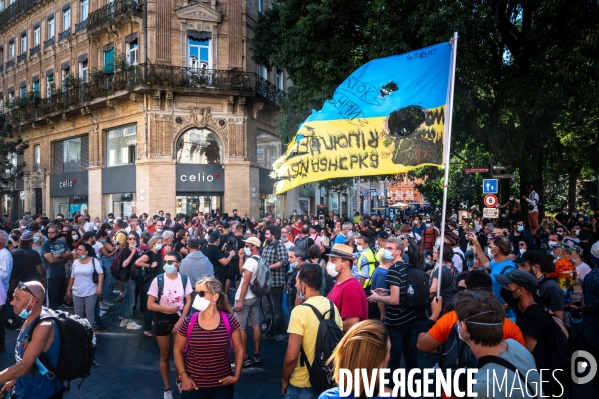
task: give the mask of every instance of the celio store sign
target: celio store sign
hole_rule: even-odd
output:
[[[58,197],[80,195],[88,195],[88,171],[80,171],[76,172],[70,172],[58,174],[50,174],[50,197]]]
[[[223,165],[219,164],[209,164],[205,165],[189,164],[176,164],[176,191],[195,192],[199,192],[203,191],[212,192],[224,192],[224,172]]]

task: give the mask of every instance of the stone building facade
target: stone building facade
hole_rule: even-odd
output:
[[[0,0],[5,7],[0,13],[0,96],[5,101],[2,111],[17,133],[28,139],[29,147],[25,155],[26,176],[14,197],[23,199],[19,207],[32,213],[45,212],[52,216],[80,211],[103,217],[110,212],[120,215],[138,213],[214,211],[229,212],[234,208],[255,216],[264,212],[266,201],[295,201],[298,194],[290,194],[277,200],[272,194],[272,185],[265,156],[274,157],[282,153],[281,142],[275,134],[276,100],[286,85],[285,72],[276,70],[268,71],[251,60],[253,27],[260,13],[269,3],[265,0],[188,1],[182,0]]]

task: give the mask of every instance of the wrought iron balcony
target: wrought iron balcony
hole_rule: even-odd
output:
[[[98,73],[87,82],[69,84],[53,93],[49,98],[39,98],[31,94],[25,99],[16,99],[5,104],[4,111],[7,122],[16,125],[45,118],[52,114],[60,114],[98,103],[114,97],[127,95],[131,92],[140,90],[144,91],[169,90],[190,94],[197,93],[216,92],[252,96],[256,95],[276,103],[278,95],[284,93],[272,84],[255,74],[242,71],[218,70],[201,70],[189,68],[166,66],[142,65],[128,66],[122,70],[112,74]]]
[[[55,38],[53,37],[49,39],[44,41],[44,50],[50,47],[54,44]]]
[[[13,66],[14,66],[14,58],[13,60],[9,60],[5,65],[7,70]]]
[[[27,52],[25,52],[17,56],[17,63],[19,63],[23,61],[27,58]]]
[[[58,40],[59,42],[65,39],[70,36],[71,32],[70,28],[64,31],[59,33],[58,36]]]
[[[2,73],[4,69],[4,65],[0,64],[0,73]]]
[[[86,29],[88,25],[88,21],[87,19],[81,22],[76,24],[75,27],[75,33],[77,33],[81,31],[82,30]]]
[[[40,46],[38,43],[38,45],[30,49],[30,54],[28,55],[32,56],[40,52]]]
[[[30,10],[37,5],[48,0],[18,0],[11,4],[2,11],[0,11],[0,29],[4,28],[10,23],[14,21],[26,13]]]
[[[93,33],[99,30],[117,22],[123,18],[132,15],[142,16],[142,13],[144,5],[144,1],[140,0],[137,1],[133,0],[116,0],[111,3],[109,3],[89,14],[87,30],[91,33]]]

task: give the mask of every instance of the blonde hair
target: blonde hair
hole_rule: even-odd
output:
[[[340,369],[348,369],[353,371],[355,369],[366,369],[370,376],[373,369],[377,369],[382,367],[387,358],[388,351],[387,347],[388,337],[388,331],[384,324],[378,320],[364,320],[350,328],[338,344],[327,363],[330,366],[334,367],[333,376],[334,380],[339,384],[339,379]],[[362,386],[359,386],[360,397],[364,397],[365,394]],[[346,387],[351,391],[354,387]],[[379,388],[375,388],[377,393]]]
[[[216,302],[216,306],[218,311],[223,311],[228,314],[232,314],[233,311],[230,305],[226,296],[223,291],[220,281],[215,278],[211,277],[202,277],[195,285],[195,290],[198,291],[198,285],[205,285],[208,291],[212,294],[220,294]]]
[[[152,237],[148,242],[148,245],[151,247],[153,247],[156,243],[162,239],[160,236],[154,236],[156,237]]]

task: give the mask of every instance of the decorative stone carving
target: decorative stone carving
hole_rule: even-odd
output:
[[[227,112],[230,114],[232,114],[234,109],[234,96],[227,96]]]
[[[54,133],[57,133],[58,131],[58,129],[54,122],[50,118],[46,119],[47,124],[50,128],[54,130]]]
[[[131,93],[130,96],[131,101],[136,102],[138,105],[139,111],[144,113],[147,112],[144,105],[143,99],[135,93]]]
[[[173,109],[173,102],[174,104],[173,98],[174,100],[173,92],[171,91],[167,91],[166,94],[166,110],[168,111],[172,111]]]
[[[66,114],[62,114],[62,120],[68,123],[70,123],[72,129],[76,128],[75,127],[75,121],[71,119],[69,119],[67,115]]]
[[[239,97],[238,109],[238,113],[240,114],[244,114],[245,113],[246,105],[246,97]]]
[[[260,101],[258,101],[254,103],[254,109],[253,107],[254,114],[254,118],[257,119],[260,112],[264,109],[265,103]]]
[[[156,110],[160,110],[161,104],[161,92],[160,90],[156,90],[153,94],[153,109]]]
[[[113,100],[107,100],[106,102],[106,106],[109,108],[113,109],[114,113],[114,114],[116,117],[120,117],[120,105]]]
[[[93,113],[89,108],[90,107],[85,107],[81,109],[82,116],[83,115],[87,117],[90,124],[97,124],[98,122],[98,115],[97,113]]]
[[[176,141],[182,133],[191,128],[207,128],[215,132],[222,141],[225,149],[228,148],[228,136],[227,123],[221,118],[213,118],[211,113],[212,109],[211,107],[199,107],[189,105],[189,114],[179,123],[173,121],[172,126],[176,134],[173,135],[173,139],[171,143],[172,156],[175,156]],[[228,156],[226,152],[224,156]],[[175,118],[179,119],[180,117]]]
[[[184,6],[176,10],[177,17],[180,19],[184,19],[199,20],[203,21],[220,23],[222,19],[222,14],[214,9],[216,5],[212,8],[202,3],[199,2]]]

